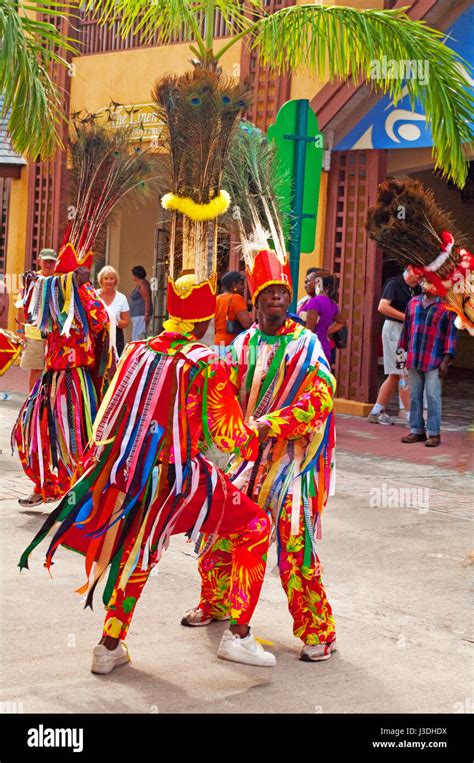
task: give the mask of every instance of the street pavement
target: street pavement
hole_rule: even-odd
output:
[[[474,711],[471,670],[473,637],[467,602],[472,559],[472,440],[455,426],[443,433],[443,446],[431,452],[422,445],[401,445],[402,426],[383,427],[349,416],[337,416],[338,445],[336,495],[330,499],[323,518],[323,536],[318,549],[324,568],[323,577],[336,619],[338,650],[328,662],[311,664],[298,661],[300,643],[292,635],[292,624],[275,567],[275,549],[271,549],[266,579],[253,622],[255,635],[271,643],[279,664],[273,669],[259,669],[217,660],[216,651],[225,623],[197,629],[184,628],[178,623],[184,611],[198,602],[199,580],[193,546],[181,536],[175,538],[148,582],[127,639],[133,663],[103,677],[90,674],[91,650],[100,637],[103,615],[100,592],[96,595],[94,611],[86,610],[76,589],[85,581],[83,558],[62,548],[57,552],[51,578],[42,565],[46,543],[33,553],[29,570],[18,572],[18,557],[40,527],[51,507],[22,509],[16,499],[31,489],[10,449],[9,433],[23,396],[12,390],[8,399],[0,402],[0,485],[2,630],[2,685],[0,708],[22,712],[111,713],[241,712],[370,713],[465,713]]]

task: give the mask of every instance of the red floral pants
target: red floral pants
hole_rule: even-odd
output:
[[[278,536],[280,540],[279,566],[281,581],[288,600],[288,607],[294,622],[293,634],[307,644],[329,643],[335,639],[335,623],[321,578],[321,566],[317,556],[311,555],[311,566],[304,566],[304,554],[305,532],[303,514],[301,510],[300,528],[298,536],[291,536],[291,496],[286,499],[278,524]],[[202,580],[201,598],[199,607],[209,615],[221,617],[229,612],[229,589],[232,553],[232,543],[229,538],[219,537],[212,547],[199,561],[199,569]]]
[[[265,574],[270,528],[270,521],[261,508],[236,488],[225,476],[221,475],[225,483],[225,491],[219,479],[212,500],[210,512],[202,528],[204,533],[212,533],[220,520],[219,536],[225,538],[233,548],[228,557],[227,611],[231,618],[231,624],[248,624],[256,606]],[[122,591],[119,586],[121,572],[128,558],[127,553],[122,560],[117,582],[108,605],[104,624],[103,635],[121,639],[125,638],[137,603],[153,566],[141,570],[141,558]],[[173,534],[184,533],[193,527],[206,495],[206,480],[201,480],[197,491],[178,519]]]

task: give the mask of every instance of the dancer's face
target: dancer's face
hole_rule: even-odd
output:
[[[290,302],[290,294],[288,289],[282,284],[272,284],[267,287],[259,294],[257,302],[257,314],[259,314],[268,321],[279,321],[286,315]]]

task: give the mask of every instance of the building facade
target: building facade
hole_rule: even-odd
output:
[[[380,321],[377,311],[384,275],[383,255],[365,235],[364,222],[367,208],[374,202],[378,183],[388,175],[418,177],[435,191],[439,202],[453,211],[459,228],[474,233],[468,210],[468,190],[464,196],[434,173],[430,144],[414,148],[407,138],[400,144],[371,140],[370,115],[382,102],[381,96],[371,93],[363,86],[326,84],[299,71],[279,76],[260,65],[257,53],[239,42],[224,55],[222,62],[225,73],[250,79],[255,94],[249,119],[264,131],[274,122],[279,109],[288,99],[307,98],[315,112],[328,150],[320,191],[314,252],[301,255],[298,291],[301,296],[305,270],[312,265],[324,265],[338,276],[340,307],[348,320],[349,346],[338,354],[338,397],[348,402],[344,410],[363,414],[376,396]],[[70,70],[58,73],[70,113],[85,109],[94,114],[108,107],[112,98],[126,114],[136,112],[145,129],[145,139],[153,143],[159,128],[153,114],[150,92],[155,80],[167,72],[184,72],[190,68],[191,54],[179,33],[173,43],[162,47],[155,39],[144,45],[139,33],[121,38],[117,26],[103,27],[84,15],[73,30],[80,55],[70,59]],[[4,259],[0,263],[11,282],[33,264],[42,246],[58,247],[67,218],[67,165],[65,152],[59,152],[51,162],[31,162],[11,184],[8,208],[1,213],[8,222]],[[120,274],[120,290],[129,293],[133,287],[130,268],[141,263],[150,275],[162,280],[165,230],[158,193],[143,206],[126,205],[110,226],[101,259],[114,266]],[[446,31],[469,11],[469,0],[412,0],[408,15]],[[356,0],[344,3],[353,7],[406,7],[406,0]],[[214,29],[217,47],[224,45],[231,32],[217,11]],[[272,12],[295,3],[291,0],[268,0],[267,7]],[[231,248],[227,267],[238,268],[238,253]],[[381,116],[374,113],[375,124],[381,123]],[[13,308],[10,304],[10,325],[13,318]],[[410,136],[407,126],[401,133]]]

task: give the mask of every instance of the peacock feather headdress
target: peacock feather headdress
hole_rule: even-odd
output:
[[[159,119],[164,122],[163,145],[167,155],[167,176],[169,191],[162,199],[162,206],[172,212],[170,231],[170,276],[173,280],[178,272],[194,273],[196,285],[205,282],[217,269],[217,218],[225,213],[231,202],[230,195],[221,184],[231,142],[242,114],[249,104],[250,88],[218,72],[198,68],[181,76],[169,75],[157,81],[152,93]]]
[[[380,185],[376,204],[369,209],[366,226],[369,235],[384,251],[387,255],[396,260],[404,267],[409,265],[429,284],[432,291],[443,298],[447,307],[458,314],[458,327],[474,330],[474,312],[473,291],[474,256],[464,248],[465,238],[455,228],[451,215],[438,206],[432,191],[424,188],[420,181],[412,180],[400,180],[390,179]]]
[[[265,135],[259,130],[249,123],[243,123],[233,141],[228,164],[225,173],[225,182],[234,200],[232,215],[238,226],[242,252],[246,266],[247,275],[254,303],[261,290],[272,283],[282,283],[287,286],[291,293],[291,278],[286,246],[290,225],[290,216],[281,191],[288,179],[281,169],[274,144],[269,143]]]

